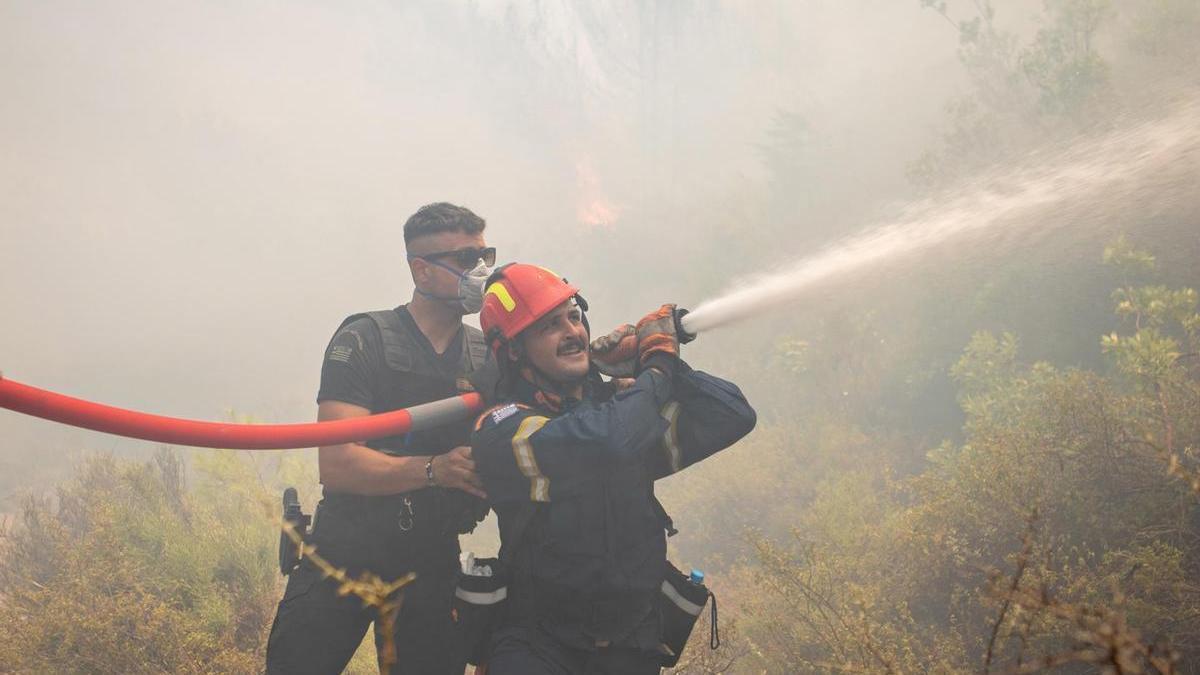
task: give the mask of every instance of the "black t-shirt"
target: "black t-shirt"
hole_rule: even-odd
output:
[[[317,401],[336,400],[366,408],[376,413],[385,411],[376,409],[383,378],[387,371],[381,333],[373,319],[364,316],[342,327],[331,340],[325,352]],[[437,354],[427,338],[420,330],[405,305],[394,309],[421,349],[440,373],[449,379],[457,378],[462,353],[464,332],[461,327],[444,352]]]

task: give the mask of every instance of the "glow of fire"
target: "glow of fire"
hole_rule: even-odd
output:
[[[576,207],[577,217],[579,221],[591,227],[608,227],[619,217],[620,209],[611,202],[605,195],[598,176],[590,161],[585,157],[576,161],[575,166],[576,170],[578,202]]]

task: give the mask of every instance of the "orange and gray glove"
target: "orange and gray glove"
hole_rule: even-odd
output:
[[[652,365],[657,366],[669,375],[673,373],[675,362],[679,355],[679,344],[689,342],[694,336],[687,334],[680,325],[680,320],[687,311],[678,309],[675,304],[664,304],[657,310],[643,317],[636,326],[638,365],[643,369]]]
[[[593,340],[590,346],[592,361],[600,372],[612,378],[632,378],[638,373],[638,339],[635,325],[624,324],[606,335]]]

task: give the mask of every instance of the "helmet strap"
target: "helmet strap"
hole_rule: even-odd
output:
[[[544,396],[538,397],[541,401],[556,411],[560,410],[562,399],[571,398],[572,391],[579,383],[559,383],[552,379],[543,371],[528,361],[526,357],[522,356],[519,362],[519,369],[521,376],[534,386]],[[580,379],[580,383],[586,382],[586,376]]]

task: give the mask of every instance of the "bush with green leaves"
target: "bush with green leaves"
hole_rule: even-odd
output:
[[[1193,485],[1200,463],[1200,370],[1196,363],[1199,318],[1194,290],[1134,283],[1154,273],[1154,258],[1121,239],[1108,248],[1104,257],[1128,282],[1113,294],[1115,312],[1126,327],[1102,338],[1111,369],[1099,372],[1021,361],[1018,337],[978,332],[951,370],[965,417],[961,441],[948,441],[928,452],[921,471],[900,474],[893,470],[898,452],[866,434],[811,434],[821,426],[769,426],[730,453],[671,485],[666,495],[689,541],[680,547],[715,564],[714,585],[724,596],[725,615],[738,620],[739,672],[950,672],[1030,670],[1074,663],[1080,669],[1123,666],[1126,672],[1153,672],[1177,656],[1176,672],[1198,672],[1200,628],[1200,484]],[[749,533],[754,555],[731,558],[711,555],[738,520],[759,525]]]
[[[72,480],[60,487],[55,497],[29,497],[0,542],[0,672],[121,673],[254,673],[262,671],[264,644],[282,586],[277,566],[278,516],[276,481],[304,477],[303,484],[313,484],[311,472],[293,458],[270,464],[228,451],[204,451],[193,461],[196,469],[189,489],[184,463],[176,453],[164,450],[146,464],[96,455],[85,460]],[[262,473],[270,473],[271,484],[264,483]]]

